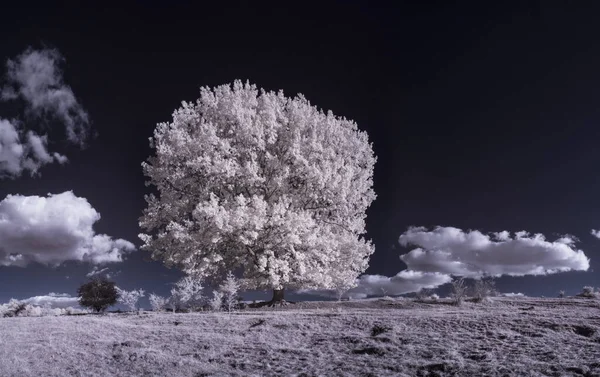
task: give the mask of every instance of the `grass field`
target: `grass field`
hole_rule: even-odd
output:
[[[89,315],[76,316],[0,318],[0,376],[239,376],[596,376],[600,376],[600,299],[575,299],[494,298],[490,303],[467,303],[457,308],[442,300],[424,303],[406,299],[387,299],[341,302],[305,302],[279,309],[252,309],[234,313],[160,313]]]

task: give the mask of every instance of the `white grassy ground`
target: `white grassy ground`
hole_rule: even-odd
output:
[[[335,303],[303,303],[280,310],[248,310],[231,315],[206,313],[175,314],[169,313],[118,314],[29,318],[0,318],[0,376],[303,376],[600,376],[600,300],[584,299],[556,299],[500,298],[486,304],[466,303],[461,309],[444,303],[418,303],[411,300],[382,300]]]

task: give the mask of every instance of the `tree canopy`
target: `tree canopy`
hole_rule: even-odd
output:
[[[199,278],[220,277],[233,270],[241,270],[244,286],[248,288],[319,288],[332,289],[350,284],[368,267],[368,258],[375,251],[372,243],[364,238],[366,211],[376,196],[373,189],[373,171],[376,158],[366,132],[358,130],[356,122],[321,111],[301,95],[290,99],[281,92],[265,91],[247,83],[236,81],[231,85],[201,88],[200,98],[194,103],[185,102],[174,112],[172,122],[159,123],[150,142],[155,154],[142,164],[144,172],[158,192],[146,196],[147,206],[140,220],[142,248],[151,252],[154,259],[161,260],[168,266],[179,266],[186,272]]]

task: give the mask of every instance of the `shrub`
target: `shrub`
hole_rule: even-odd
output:
[[[215,311],[219,311],[222,310],[223,306],[223,293],[219,291],[215,290],[213,292],[213,296],[209,302],[210,308]]]
[[[144,297],[145,293],[144,290],[141,289],[129,291],[124,290],[117,287],[117,291],[119,295],[118,301],[127,307],[132,311],[138,310],[138,303],[140,298]]]
[[[473,296],[476,302],[480,302],[490,297],[496,296],[497,292],[495,288],[495,282],[491,279],[487,278],[483,278],[475,281],[473,288]]]
[[[11,299],[8,303],[0,306],[0,312],[3,317],[14,317],[21,316],[26,314],[27,304],[15,299]]]
[[[149,295],[149,300],[151,307],[153,311],[164,311],[166,308],[168,303],[168,299],[153,293]]]
[[[432,290],[427,288],[421,288],[416,294],[416,299],[419,301],[423,301],[429,298],[432,294]]]
[[[193,311],[201,308],[203,299],[202,294],[203,287],[201,281],[190,276],[186,276],[175,283],[175,287],[171,291],[171,296],[169,299],[169,306],[174,310],[172,311],[189,309]]]
[[[224,308],[229,312],[237,308],[239,304],[239,299],[238,294],[240,287],[240,283],[231,272],[229,272],[224,282],[220,285],[219,290],[222,294],[222,299]]]
[[[596,298],[600,296],[600,294],[596,292],[594,292],[594,288],[591,286],[584,286],[582,292],[577,295],[579,297],[592,298]]]
[[[115,282],[109,281],[104,278],[93,278],[92,280],[80,286],[77,291],[80,305],[90,308],[97,312],[104,312],[109,307],[116,304],[119,297]]]
[[[460,279],[456,279],[451,283],[452,285],[452,292],[451,296],[454,304],[458,306],[462,305],[463,302],[466,296],[467,291],[467,287],[465,283],[464,278],[458,278]]]

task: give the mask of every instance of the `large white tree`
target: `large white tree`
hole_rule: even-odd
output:
[[[366,211],[375,198],[372,176],[376,158],[366,132],[359,130],[355,122],[321,111],[302,96],[288,98],[281,92],[269,92],[236,80],[232,85],[222,85],[213,89],[205,87],[196,103],[185,102],[175,111],[171,122],[159,123],[150,142],[156,153],[143,164],[144,173],[157,190],[157,194],[146,195],[147,206],[141,219],[143,248],[152,252],[153,258],[164,261],[167,266],[179,266],[186,272],[199,278],[221,278],[227,271],[240,270],[245,288],[274,289],[273,301],[282,301],[285,288],[311,288],[332,289],[340,285],[340,279],[353,283],[368,266],[369,256],[375,251],[372,243],[364,238]]]

